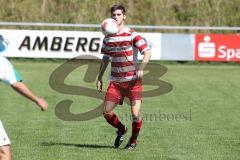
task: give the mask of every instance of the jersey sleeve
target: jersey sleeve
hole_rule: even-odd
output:
[[[144,51],[149,50],[150,50],[149,46],[147,44],[146,40],[142,38],[139,34],[134,31],[132,33],[132,38],[134,46],[138,49],[141,54],[143,54]]]
[[[112,59],[111,58],[107,51],[106,42],[106,38],[104,38],[101,49],[101,54],[103,54],[103,56],[102,60],[108,61]]]
[[[22,79],[20,75],[17,71],[7,59],[2,59],[1,57],[0,64],[0,79],[5,83],[11,85],[17,82],[23,81],[22,80]]]

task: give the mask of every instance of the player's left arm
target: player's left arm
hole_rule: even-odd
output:
[[[143,52],[144,56],[142,61],[138,68],[137,73],[137,77],[138,79],[142,79],[143,77],[143,71],[146,66],[148,63],[151,57],[151,53],[150,50],[147,50]]]

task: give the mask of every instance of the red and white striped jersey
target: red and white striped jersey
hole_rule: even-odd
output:
[[[110,80],[113,81],[120,82],[124,82],[134,80],[137,78],[136,75],[137,66],[138,58],[137,60],[138,52],[142,53],[141,54],[145,51],[150,49],[147,45],[146,41],[136,32],[134,30],[127,28],[125,28],[123,32],[113,35],[108,35],[104,38],[102,47],[101,52],[101,54],[104,54],[103,58],[109,58],[111,62],[111,73]]]

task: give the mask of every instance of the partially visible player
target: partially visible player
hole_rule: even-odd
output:
[[[27,86],[27,85],[23,83],[21,77],[17,71],[9,61],[4,57],[0,55],[0,80],[9,85],[16,91],[30,100],[36,103],[40,108],[43,111],[47,110],[48,106],[47,102],[43,99],[38,97],[34,94],[32,92]],[[10,141],[3,127],[1,120],[0,121],[0,160],[11,160]],[[3,38],[0,34],[0,39],[1,51],[5,50],[3,49],[4,45],[3,46],[4,40]],[[5,106],[0,106],[3,107]]]
[[[147,45],[146,41],[136,32],[129,28],[124,25],[124,21],[126,17],[126,10],[124,6],[120,5],[115,5],[111,7],[111,18],[115,19],[119,26],[119,32],[115,34],[106,35],[103,41],[102,50],[103,57],[99,72],[97,83],[97,90],[101,92],[103,83],[102,81],[102,77],[107,67],[109,62],[111,61],[111,74],[110,83],[107,90],[103,104],[103,114],[107,122],[117,129],[117,134],[114,145],[116,149],[120,146],[123,140],[123,136],[127,131],[127,127],[119,121],[118,117],[114,113],[113,111],[117,104],[121,104],[124,98],[124,97],[128,97],[130,101],[132,117],[132,134],[125,148],[128,149],[134,149],[137,144],[137,138],[139,134],[140,130],[142,126],[142,117],[140,116],[140,112],[142,100],[142,85],[143,71],[151,56],[150,49]],[[144,55],[142,63],[139,66],[138,63],[137,56],[138,52]]]

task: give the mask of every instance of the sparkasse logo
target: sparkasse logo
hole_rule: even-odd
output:
[[[240,62],[240,35],[232,34],[197,34],[195,38],[195,60],[204,61],[236,61]]]

